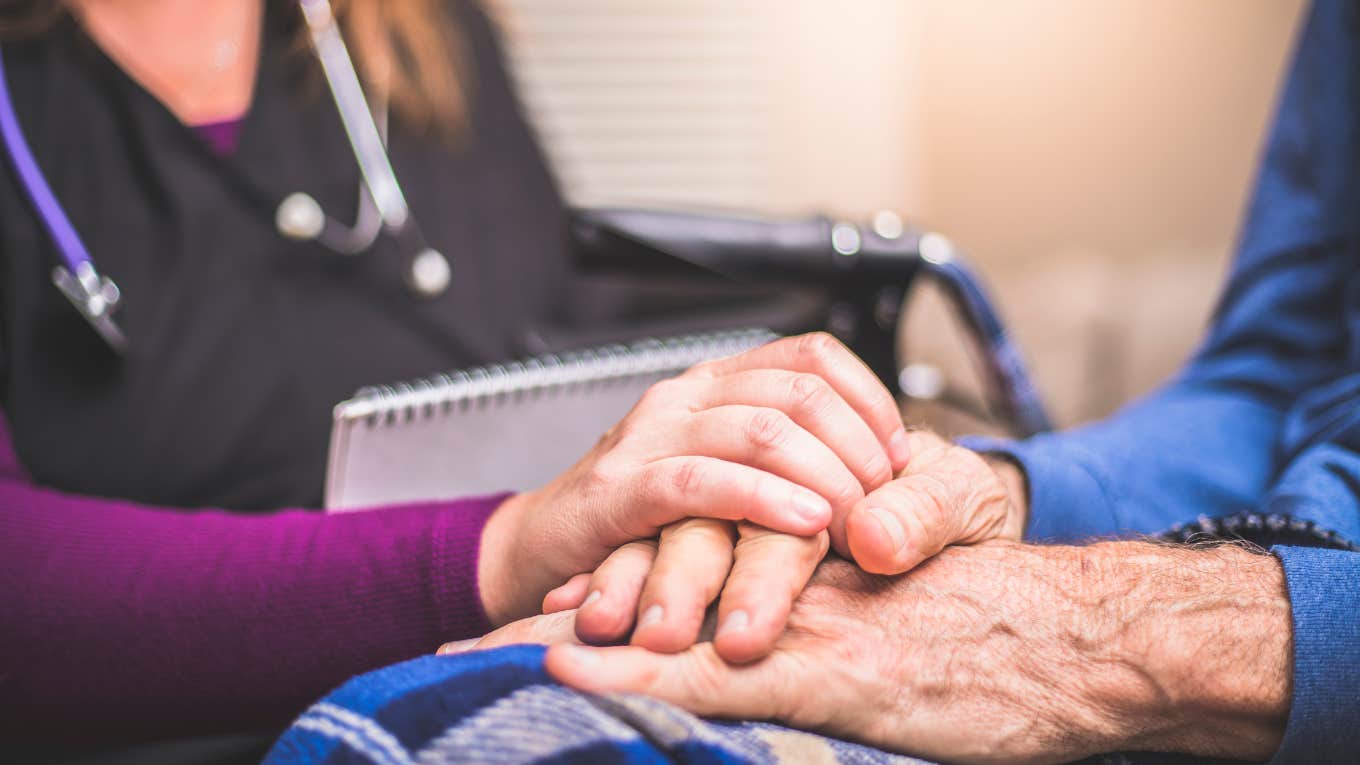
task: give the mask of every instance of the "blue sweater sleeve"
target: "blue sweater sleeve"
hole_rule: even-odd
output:
[[[1291,604],[1293,628],[1293,697],[1283,743],[1270,765],[1354,761],[1360,749],[1360,552],[1302,547],[1276,547],[1271,550],[1283,563]],[[1328,519],[1353,541],[1357,512],[1356,486],[1360,486],[1360,453],[1344,443],[1326,443],[1311,448],[1293,462],[1262,505],[1266,511],[1303,517]],[[1345,433],[1337,441],[1349,441],[1356,436]]]
[[[1009,455],[1025,469],[1031,490],[1028,537],[1039,540],[1071,540],[1133,532],[1156,533],[1182,522],[1252,510],[1310,521],[1353,544],[1360,540],[1360,302],[1360,2],[1315,0],[1299,38],[1239,243],[1233,270],[1206,341],[1182,373],[1163,389],[1103,422],[1018,443],[981,439],[964,440],[972,448]],[[1360,744],[1360,552],[1278,547],[1294,611],[1294,691],[1285,741],[1273,763],[1350,761]]]
[[[1029,537],[1042,540],[1070,540],[1130,532],[1157,532],[1200,515],[1224,515],[1256,507],[1282,466],[1281,440],[1290,408],[1308,391],[1340,376],[1350,353],[1344,302],[1356,268],[1358,144],[1360,140],[1360,60],[1355,45],[1360,22],[1356,4],[1337,0],[1318,0],[1305,24],[1271,132],[1228,285],[1220,299],[1208,337],[1191,362],[1170,385],[1105,421],[1061,434],[1042,435],[1021,443],[966,438],[971,448],[1008,454],[1025,468],[1031,487]]]
[[[1284,565],[1291,603],[1294,628],[1293,697],[1282,746],[1267,765],[1303,765],[1354,762],[1360,747],[1360,553],[1316,548],[1276,547],[1272,551]]]

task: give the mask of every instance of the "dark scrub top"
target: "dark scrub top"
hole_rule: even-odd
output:
[[[117,318],[132,344],[126,357],[114,358],[50,281],[57,255],[7,162],[0,162],[0,397],[20,459],[37,482],[69,491],[182,507],[209,506],[250,509],[319,504],[332,406],[360,387],[518,355],[523,328],[551,313],[565,272],[567,244],[564,208],[512,92],[489,21],[467,1],[452,3],[464,50],[463,74],[471,92],[468,126],[458,142],[417,136],[394,120],[389,146],[395,170],[426,239],[453,260],[453,284],[434,300],[416,297],[403,282],[404,259],[385,237],[368,253],[346,258],[315,244],[287,241],[275,230],[274,209],[294,190],[312,194],[327,212],[349,223],[357,207],[359,173],[315,59],[295,45],[298,14],[293,3],[269,3],[255,94],[234,154],[222,158],[102,53],[69,18],[42,39],[2,46],[19,119],[45,175],[102,271],[119,283],[125,299]]]

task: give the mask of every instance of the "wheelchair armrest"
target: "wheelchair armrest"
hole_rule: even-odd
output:
[[[1049,420],[1016,348],[1011,342],[980,280],[968,269],[947,239],[935,233],[906,229],[889,237],[871,228],[821,217],[780,221],[748,217],[632,208],[582,208],[571,211],[572,245],[583,272],[648,277],[709,277],[757,287],[796,287],[823,295],[829,305],[822,326],[840,338],[864,359],[889,389],[901,393],[897,355],[897,325],[905,293],[919,274],[939,283],[979,344],[991,409],[1020,435],[1026,436],[1049,429]]]
[[[858,226],[821,217],[786,220],[633,208],[574,209],[571,214],[572,239],[579,264],[588,271],[602,270],[640,274],[715,274],[739,281],[763,285],[792,284],[822,288],[909,281],[918,266],[919,233],[911,230],[890,238]]]

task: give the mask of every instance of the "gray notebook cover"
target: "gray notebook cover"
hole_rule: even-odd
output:
[[[326,509],[333,511],[359,509],[376,505],[529,490],[541,486],[579,460],[608,428],[622,419],[651,384],[681,372],[696,363],[739,353],[777,338],[776,334],[760,329],[652,340],[448,373],[410,383],[367,389],[335,407],[325,491]]]

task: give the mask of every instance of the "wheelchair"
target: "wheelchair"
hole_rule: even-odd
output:
[[[820,217],[782,221],[724,215],[631,208],[577,208],[570,213],[571,237],[578,273],[571,315],[558,326],[531,329],[526,351],[540,353],[636,339],[754,326],[789,335],[824,329],[861,357],[891,392],[906,399],[939,399],[946,393],[940,373],[929,366],[902,364],[898,336],[905,302],[922,281],[935,285],[961,320],[974,347],[984,398],[980,414],[1018,438],[1051,430],[1051,422],[1018,350],[981,282],[951,242],[941,234],[898,225],[867,226]]]

